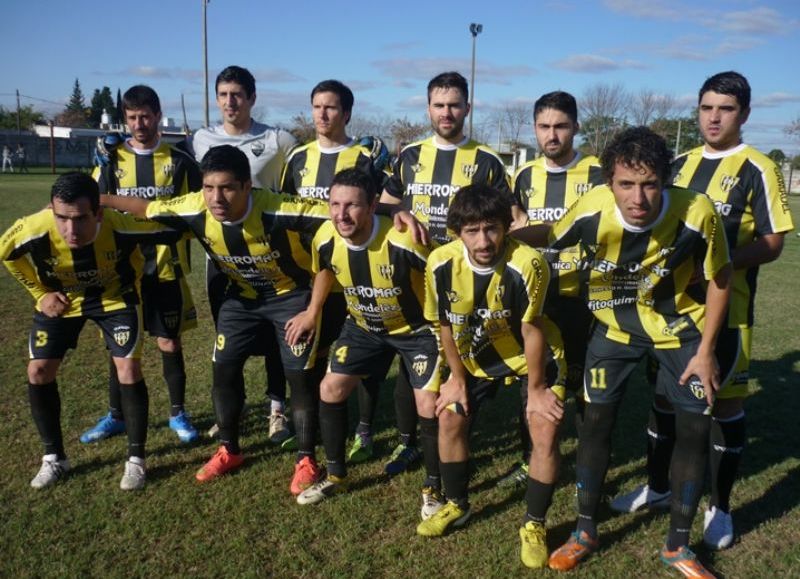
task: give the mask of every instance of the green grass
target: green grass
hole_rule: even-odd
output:
[[[0,576],[297,576],[410,577],[519,576],[526,572],[519,561],[518,526],[524,514],[524,492],[495,489],[495,483],[518,459],[516,436],[516,392],[505,391],[483,409],[473,443],[475,471],[471,483],[474,518],[466,528],[436,541],[415,536],[419,513],[420,470],[385,481],[380,458],[351,469],[352,492],[315,507],[299,507],[287,491],[294,458],[267,445],[262,360],[252,359],[246,368],[249,399],[254,408],[247,419],[242,443],[248,460],[242,471],[207,485],[195,484],[193,473],[216,449],[209,440],[184,448],[166,426],[168,401],[153,340],[147,342],[144,363],[151,394],[147,489],[140,493],[124,493],[118,489],[125,452],[124,436],[91,447],[79,444],[78,435],[106,411],[106,356],[97,331],[84,330],[78,349],[66,357],[59,377],[65,441],[75,472],[62,484],[36,493],[27,485],[39,466],[42,449],[29,412],[25,383],[26,342],[32,309],[30,295],[9,276],[0,272],[0,291],[5,304],[0,325],[0,516]],[[733,549],[715,554],[702,549],[699,516],[692,537],[702,560],[724,577],[800,576],[800,434],[795,422],[800,406],[800,277],[800,237],[788,234],[783,257],[761,271],[752,372],[761,391],[748,402],[749,442],[733,502],[739,539]],[[602,508],[601,551],[570,576],[577,577],[670,577],[656,558],[668,527],[668,515],[645,513],[617,516]],[[632,382],[618,422],[606,492],[610,496],[643,482],[644,423],[651,392],[640,378]],[[185,336],[189,381],[186,404],[203,430],[212,425],[210,356],[213,334],[202,289],[200,250],[196,247],[192,285],[201,316],[200,327]],[[45,206],[52,175],[0,176],[0,227],[4,230],[15,218]],[[574,526],[574,465],[576,441],[570,411],[563,443],[564,459],[561,480],[549,518],[551,549],[564,540]],[[382,393],[376,451],[385,458],[395,445],[389,386]],[[800,221],[800,199],[791,198],[796,220]]]

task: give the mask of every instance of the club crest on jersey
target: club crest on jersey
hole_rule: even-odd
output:
[[[304,167],[298,171],[299,176],[302,178],[303,178],[309,174],[310,172],[310,170],[306,167]]]
[[[478,166],[477,164],[465,164],[467,163],[461,165],[461,171],[464,176],[469,179],[472,179],[475,174],[477,170]]]
[[[384,279],[391,280],[394,274],[395,268],[393,264],[380,264],[378,268],[379,273]]]
[[[174,173],[174,164],[170,163],[169,164],[165,164],[162,169],[164,176],[172,176]]]
[[[723,175],[720,181],[720,187],[724,192],[729,192],[739,183],[740,179],[739,177],[731,175]]]
[[[167,328],[172,329],[177,328],[179,321],[179,314],[175,313],[164,316],[164,323]]]
[[[214,241],[208,237],[202,237],[204,238],[202,240],[204,244],[210,247],[213,247],[214,243]]]
[[[255,241],[261,245],[269,247],[270,245],[271,235],[269,234],[265,234],[267,235],[260,236],[255,238]]]
[[[450,303],[455,303],[461,300],[460,296],[454,291],[448,290],[447,290],[445,291],[446,295]]]
[[[340,273],[340,269],[338,266],[332,264],[330,265],[331,271],[335,274],[333,275],[337,275]]]
[[[122,255],[122,251],[120,250],[111,250],[113,251],[109,251],[105,252],[105,256],[106,260],[111,261],[118,261]]]
[[[422,164],[418,163],[417,163],[413,165],[412,164],[411,169],[414,173],[418,173],[422,171],[424,167],[423,166]]]
[[[705,392],[701,381],[696,378],[692,378],[689,383],[689,388],[692,394],[696,398],[699,400],[705,399]]]
[[[257,141],[252,143],[250,148],[252,153],[255,157],[259,157],[263,153],[265,149],[265,144],[261,141]]]
[[[301,357],[305,352],[307,348],[308,344],[305,342],[300,342],[290,347],[291,353],[296,357]]]
[[[118,180],[122,180],[127,174],[126,171],[120,168],[117,168],[114,172],[115,175]]]
[[[590,183],[576,183],[574,187],[575,193],[576,195],[581,196],[588,192],[592,186]]]
[[[428,366],[428,356],[423,354],[419,354],[414,357],[412,364],[412,368],[418,376],[422,376],[426,373]]]
[[[495,296],[497,300],[502,300],[503,297],[505,293],[505,289],[506,289],[504,284],[501,284],[496,287],[495,292]]]
[[[128,342],[131,336],[131,331],[129,326],[118,326],[113,328],[112,334],[114,339],[117,344],[121,347],[125,346]]]
[[[59,261],[58,257],[56,256],[55,256],[43,259],[44,263],[48,265],[49,267],[54,268],[58,265]]]

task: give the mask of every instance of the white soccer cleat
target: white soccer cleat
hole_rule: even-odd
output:
[[[31,480],[30,485],[32,488],[39,489],[49,486],[64,478],[71,468],[70,462],[66,459],[58,460],[56,454],[48,454],[43,457],[42,461],[42,465],[36,476]]]
[[[651,490],[648,485],[643,485],[626,494],[621,495],[612,500],[610,506],[612,510],[623,513],[631,513],[643,508],[658,509],[664,509],[669,508],[671,495],[670,491],[663,493],[659,493]]]
[[[145,486],[146,478],[146,473],[143,459],[135,457],[131,457],[125,464],[124,474],[120,482],[120,488],[127,491],[134,490],[140,490]]]
[[[730,547],[733,542],[734,534],[732,519],[731,514],[723,511],[715,506],[713,506],[704,513],[704,530],[703,539],[706,546],[713,550],[721,550]]]

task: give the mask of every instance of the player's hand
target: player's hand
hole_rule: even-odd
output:
[[[285,333],[285,341],[290,346],[294,346],[301,342],[309,342],[312,340],[316,330],[316,320],[314,315],[306,309],[287,321],[284,327]]]
[[[720,389],[719,374],[719,367],[716,358],[713,354],[707,356],[699,352],[689,360],[689,361],[684,371],[679,379],[679,384],[683,386],[687,384],[693,378],[699,379],[703,387],[706,400],[709,406],[713,405],[716,391]]]
[[[560,423],[563,417],[564,411],[563,403],[550,388],[536,388],[534,389],[528,388],[528,397],[526,409],[526,413],[529,417],[534,414],[542,417],[552,423],[556,424]]]
[[[366,136],[359,139],[359,144],[370,150],[370,156],[372,160],[372,164],[375,171],[379,173],[383,171],[387,165],[389,160],[389,152],[385,144],[379,137],[373,136]]]
[[[116,153],[116,149],[125,141],[124,135],[118,132],[109,132],[102,136],[97,138],[93,161],[96,166],[101,167],[108,166]]]
[[[437,417],[452,404],[462,408],[465,416],[469,416],[468,400],[466,382],[455,377],[451,374],[447,381],[441,384],[439,394],[436,403],[435,413]]]
[[[42,297],[39,303],[40,310],[46,317],[54,318],[62,316],[70,305],[70,300],[66,295],[60,292],[49,292]]]
[[[415,243],[424,245],[428,245],[430,241],[427,229],[407,210],[401,210],[394,213],[393,218],[395,228],[399,231],[404,231],[409,228]]]

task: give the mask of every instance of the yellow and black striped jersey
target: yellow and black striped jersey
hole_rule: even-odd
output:
[[[546,157],[542,156],[523,165],[516,173],[513,184],[513,190],[516,201],[527,212],[530,225],[554,222],[561,218],[568,208],[591,188],[604,183],[600,163],[596,156],[586,156],[579,152],[572,162],[563,167],[552,167],[548,165]],[[574,267],[575,260],[580,258],[577,247],[565,249],[561,252],[545,248],[539,248],[550,264],[552,275],[549,301],[553,301],[557,295],[577,296],[578,292],[577,276]]]
[[[297,195],[302,197],[328,200],[330,185],[337,172],[347,169],[357,168],[372,176],[378,191],[382,189],[384,173],[375,171],[369,150],[353,138],[348,144],[330,148],[322,148],[318,140],[297,147],[291,152],[283,171],[281,182],[281,192]]]
[[[424,270],[430,250],[425,246],[414,242],[409,231],[400,232],[395,229],[391,217],[374,216],[371,238],[361,246],[353,246],[337,234],[334,225],[329,221],[318,230],[313,242],[313,269],[315,273],[324,268],[332,271],[343,290],[349,315],[357,325],[368,332],[383,335],[404,335],[430,326],[423,315],[424,293]]]
[[[92,175],[98,182],[101,193],[105,193],[146,199],[169,198],[200,190],[202,186],[202,179],[199,168],[192,157],[185,152],[162,141],[152,150],[138,150],[133,148],[126,142],[115,151],[113,161],[104,167],[96,167]],[[189,269],[187,243],[180,243],[176,245],[142,245],[141,250],[145,258],[144,275],[158,275],[159,280],[168,281],[182,278]]]
[[[246,215],[238,222],[219,222],[209,213],[202,193],[193,193],[168,200],[154,201],[147,206],[147,217],[179,231],[187,231],[196,237],[207,253],[232,282],[228,291],[245,298],[267,298],[310,287],[310,272],[299,265],[297,255],[305,253],[300,245],[299,232],[314,233],[329,217],[328,206],[325,202],[277,194],[267,190],[252,190]]]
[[[709,195],[722,219],[731,252],[767,234],[788,232],[794,228],[788,202],[788,194],[780,168],[769,158],[752,147],[742,143],[733,149],[720,153],[708,153],[702,145],[677,158],[673,164],[673,184]],[[754,320],[754,305],[758,266],[744,270],[735,270],[732,281],[732,294],[728,322],[731,327],[751,327]]]
[[[606,328],[607,338],[628,344],[632,336],[651,343],[658,348],[677,348],[687,341],[697,339],[702,331],[705,313],[705,289],[701,283],[691,283],[696,272],[701,271],[705,280],[711,280],[730,260],[722,224],[708,197],[674,186],[663,191],[661,210],[656,220],[647,227],[635,227],[623,222],[610,187],[604,185],[595,188],[579,199],[553,227],[550,235],[551,245],[557,249],[580,244],[583,258],[576,263],[579,272],[581,292],[593,314]]]
[[[474,183],[484,183],[510,195],[510,181],[504,165],[496,153],[486,146],[466,138],[458,145],[441,145],[433,136],[407,146],[402,150],[393,167],[392,175],[385,184],[385,190],[394,197],[400,200],[404,208],[410,211],[419,221],[427,226],[432,238],[443,245],[456,237],[446,227],[447,211],[452,198],[461,187]]]
[[[541,316],[549,277],[549,269],[540,252],[511,238],[506,238],[504,257],[493,267],[479,268],[471,264],[462,241],[457,240],[436,249],[430,254],[426,270],[425,317],[432,322],[449,323],[460,358],[470,375],[481,378],[500,378],[528,373],[520,322],[530,323]]]
[[[61,292],[71,300],[63,316],[74,317],[115,311],[139,303],[137,286],[142,274],[143,258],[138,246],[140,242],[168,242],[178,239],[179,234],[154,223],[139,219],[105,208],[93,242],[83,247],[75,249],[68,247],[59,233],[51,209],[45,209],[37,213],[21,218],[5,232],[0,243],[0,256],[11,273],[34,296],[37,311],[41,300],[47,293]]]

